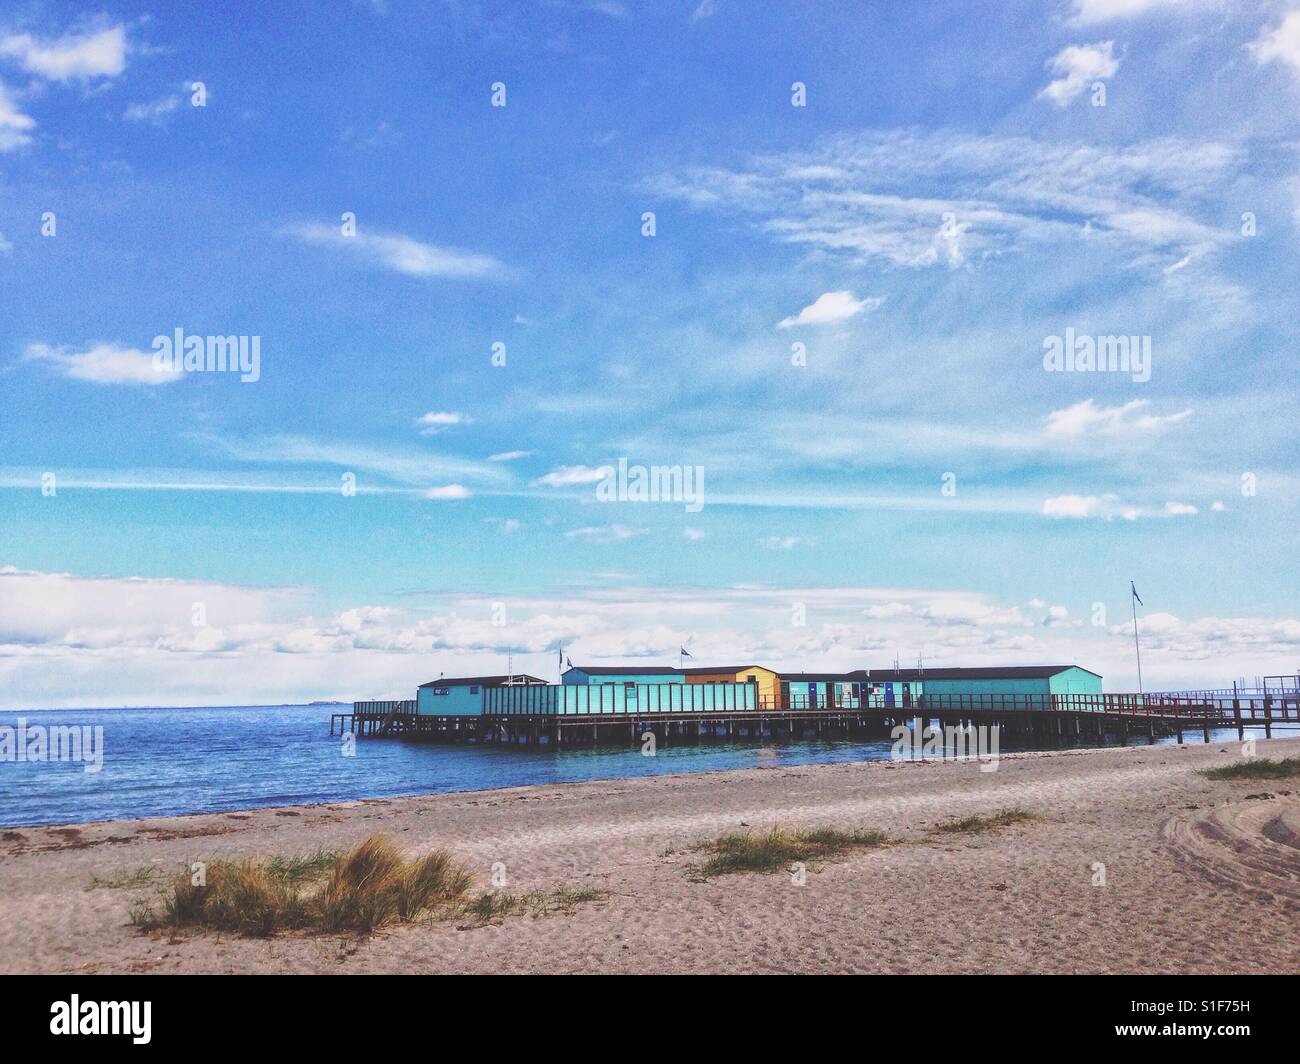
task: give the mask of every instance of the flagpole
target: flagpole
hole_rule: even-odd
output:
[[[1139,696],[1143,696],[1143,687],[1140,658],[1140,646],[1138,638],[1138,629],[1136,613],[1137,596],[1133,582],[1131,580],[1131,602],[1134,632],[1135,651],[1137,666],[1138,689]]]

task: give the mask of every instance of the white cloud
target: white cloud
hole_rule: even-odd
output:
[[[821,325],[842,322],[862,313],[864,309],[875,309],[884,301],[880,298],[866,298],[858,301],[850,291],[843,290],[825,293],[817,298],[813,303],[803,308],[797,315],[785,318],[777,324],[780,329],[806,325]]]
[[[1185,621],[1170,613],[1156,612],[1139,617],[1139,629],[1144,655],[1150,652],[1166,652],[1183,659],[1218,658],[1243,649],[1287,656],[1288,668],[1300,645],[1300,621],[1288,619],[1203,617],[1194,621]],[[1109,628],[1113,635],[1132,637],[1131,625],[1118,624]]]
[[[575,660],[594,664],[657,658],[669,664],[689,632],[697,661],[749,660],[783,670],[882,667],[899,654],[909,665],[923,646],[927,667],[1077,661],[1105,675],[1108,690],[1132,690],[1132,630],[1126,622],[1107,630],[1070,620],[1062,607],[1036,608],[1034,615],[969,591],[878,587],[737,586],[706,589],[616,583],[534,597],[498,591],[434,597],[421,607],[362,604],[321,610],[316,594],[305,588],[242,587],[190,580],[125,577],[85,577],[0,567],[0,705],[7,707],[149,704],[262,704],[319,698],[410,697],[416,685],[437,676],[503,672],[508,653],[518,670],[549,676],[557,643]],[[1292,665],[1300,643],[1300,621],[1290,617],[1181,619],[1165,612],[1140,617],[1143,663],[1149,682],[1171,687],[1221,686],[1231,676],[1276,673]],[[802,629],[771,620],[787,614],[791,601],[805,602],[819,620]],[[504,600],[512,622],[504,629],[491,624],[491,606]],[[206,624],[194,625],[194,603],[203,603]],[[1115,596],[1128,593],[1120,580]]]
[[[607,544],[625,541],[640,535],[646,534],[646,530],[633,528],[619,523],[615,523],[605,526],[590,526],[572,530],[565,533],[565,538],[584,541],[596,544]]]
[[[155,369],[151,353],[110,343],[98,343],[81,352],[40,343],[32,343],[23,351],[26,359],[49,362],[59,367],[64,376],[75,380],[108,384],[157,385],[177,381],[184,375],[181,371],[171,368]]]
[[[1222,501],[1216,500],[1211,503],[1211,510],[1214,512],[1226,512],[1226,507]]]
[[[1044,627],[1057,627],[1070,624],[1069,614],[1068,610],[1065,606],[1057,605],[1048,607],[1047,612],[1041,622]]]
[[[447,485],[428,489],[424,493],[424,498],[431,500],[451,500],[468,498],[473,493],[463,485],[454,483]]]
[[[1199,512],[1196,506],[1175,501],[1167,501],[1164,508],[1164,513],[1170,516],[1174,516],[1197,515]]]
[[[686,527],[683,531],[684,538],[692,542],[697,542],[706,538],[707,533],[702,530],[692,527]]]
[[[1300,9],[1289,13],[1277,27],[1270,32],[1266,29],[1262,31],[1260,37],[1250,46],[1258,62],[1262,64],[1279,59],[1300,73]]]
[[[1122,505],[1117,496],[1111,493],[1100,495],[1090,495],[1066,494],[1046,499],[1041,511],[1044,516],[1055,518],[1087,518],[1098,517],[1106,519],[1121,517],[1127,520],[1133,520],[1140,516],[1140,511],[1135,507]]]
[[[694,9],[690,17],[692,22],[697,22],[711,17],[716,14],[719,8],[717,0],[700,0],[700,2]]]
[[[344,250],[391,270],[410,276],[458,279],[492,279],[501,277],[505,271],[502,264],[490,256],[424,243],[402,234],[371,233],[360,227],[354,235],[344,235],[339,226],[320,223],[304,223],[287,227],[285,233],[307,243]]]
[[[7,88],[0,82],[0,152],[13,150],[31,143],[32,139],[31,132],[36,126],[35,120],[23,113],[11,97]]]
[[[534,452],[522,450],[514,450],[510,451],[500,452],[489,456],[487,461],[498,462],[507,462],[530,456]]]
[[[1119,68],[1119,61],[1113,55],[1113,40],[1089,45],[1069,45],[1046,63],[1047,68],[1058,77],[1047,85],[1039,94],[1040,98],[1050,99],[1060,107],[1065,107],[1095,81],[1106,79],[1114,75]]]
[[[1182,7],[1187,6],[1187,0],[1074,0],[1071,22],[1077,25],[1084,25],[1136,16],[1157,8]]]
[[[560,466],[539,478],[535,483],[552,487],[569,487],[597,483],[604,480],[614,472],[613,466],[589,467],[582,465]]]
[[[416,421],[422,435],[434,435],[454,426],[472,423],[467,415],[457,412],[426,412]]]
[[[70,34],[54,40],[40,40],[29,34],[15,34],[0,36],[0,55],[14,59],[30,73],[53,81],[86,80],[99,77],[116,77],[126,68],[127,42],[125,28],[119,25],[81,35]]]
[[[1,231],[0,233],[0,254],[9,255],[12,251],[13,247],[12,242],[7,239]]]
[[[1069,407],[1051,412],[1047,417],[1044,433],[1047,438],[1072,439],[1091,434],[1128,438],[1159,431],[1191,416],[1193,410],[1187,409],[1173,414],[1161,415],[1141,413],[1150,404],[1150,400],[1133,400],[1120,406],[1100,407],[1090,398]]]

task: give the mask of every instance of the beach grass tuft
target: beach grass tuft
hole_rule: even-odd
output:
[[[525,915],[539,918],[558,913],[572,916],[580,904],[601,900],[607,897],[607,892],[599,889],[574,887],[566,884],[558,884],[550,890],[537,889],[520,894],[505,890],[486,891],[456,905],[450,915],[456,918],[467,919],[471,927],[496,923],[506,916]]]
[[[311,855],[286,857],[275,856],[269,859],[266,864],[267,871],[271,876],[289,882],[309,881],[320,877],[333,869],[341,857],[337,852],[320,849]]]
[[[1290,757],[1278,760],[1267,758],[1251,758],[1225,766],[1204,771],[1200,774],[1212,780],[1236,780],[1287,779],[1300,776],[1300,757]]]
[[[978,834],[1019,823],[1034,821],[1040,819],[1037,815],[1022,808],[1015,807],[1000,810],[990,815],[973,815],[938,825],[930,829],[930,835],[971,834]]]
[[[323,850],[304,857],[212,861],[198,877],[186,871],[175,876],[159,907],[146,903],[131,906],[131,921],[142,928],[200,928],[256,936],[267,936],[290,930],[369,933],[390,924],[412,922],[419,914],[459,901],[471,886],[472,874],[446,851],[436,850],[413,860],[405,860],[392,838],[373,834],[344,856]]]
[[[109,877],[94,876],[89,884],[85,887],[86,891],[101,889],[132,889],[148,887],[154,882],[155,878],[163,874],[161,869],[154,865],[140,867],[132,871],[120,873]]]
[[[789,829],[776,825],[762,833],[731,833],[696,844],[692,849],[708,853],[707,859],[691,870],[705,880],[720,875],[750,872],[767,873],[784,870],[796,863],[810,864],[840,856],[854,850],[880,847],[892,841],[886,833],[873,829],[841,830],[832,828]]]

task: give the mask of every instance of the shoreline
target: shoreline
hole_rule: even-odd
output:
[[[1300,790],[1287,780],[1210,781],[1198,770],[1240,759],[1235,741],[1208,744],[1082,748],[1005,754],[994,772],[980,772],[978,762],[867,761],[728,769],[123,820],[0,830],[0,969],[6,972],[473,971],[1294,971],[1300,968],[1300,852],[1287,832],[1300,823]],[[129,925],[128,906],[188,861],[347,849],[375,831],[389,833],[411,854],[443,846],[474,867],[484,889],[494,862],[506,865],[509,890],[544,889],[559,884],[603,890],[606,897],[569,915],[513,916],[483,927],[459,928],[452,922],[413,924],[358,941],[332,936],[282,936],[265,941],[204,934],[142,934]],[[775,823],[790,827],[882,828],[899,844],[832,860],[795,886],[784,873],[729,876],[702,883],[689,878],[689,845],[727,832],[764,829]],[[977,835],[936,838],[928,832],[939,822],[1014,806],[1034,812],[1039,820]],[[1258,741],[1258,756],[1299,756],[1299,738]],[[95,886],[146,868],[158,871],[144,886]],[[1095,862],[1106,865],[1106,886],[1093,885]]]

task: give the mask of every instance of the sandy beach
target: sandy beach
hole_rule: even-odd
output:
[[[1238,743],[1007,754],[992,773],[973,763],[866,763],[765,768],[58,827],[0,830],[0,969],[7,973],[141,972],[408,973],[466,972],[1282,973],[1300,971],[1300,790],[1287,780],[1210,781],[1197,771],[1238,761]],[[513,915],[483,927],[457,920],[427,921],[366,937],[285,935],[267,940],[203,933],[141,933],[128,920],[131,900],[155,894],[167,874],[193,860],[342,850],[381,830],[412,854],[445,846],[471,865],[486,888],[493,863],[503,862],[512,892],[563,884],[606,892],[567,915]],[[706,881],[692,875],[692,843],[729,832],[773,826],[882,829],[898,842],[828,861],[798,885],[785,873],[729,875]],[[931,835],[945,821],[1011,807],[1026,809],[1039,819],[977,834]],[[1259,742],[1260,756],[1299,756],[1300,738]]]

